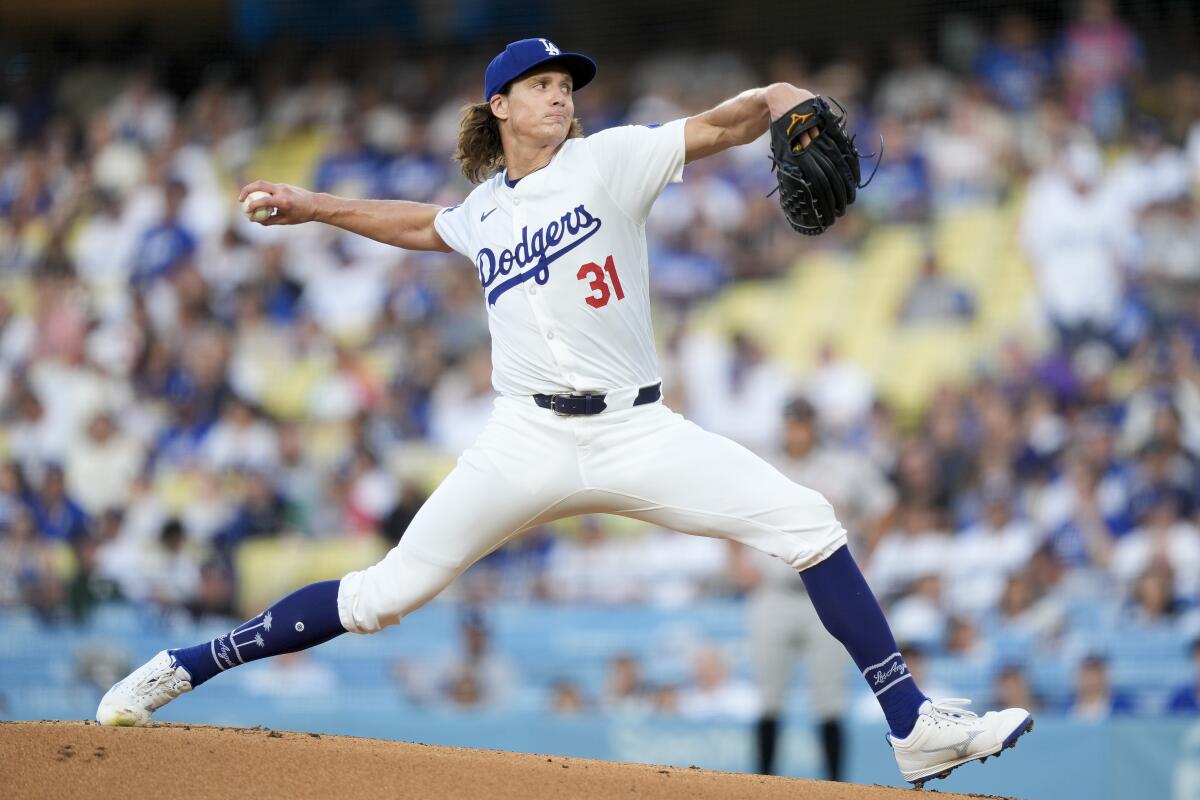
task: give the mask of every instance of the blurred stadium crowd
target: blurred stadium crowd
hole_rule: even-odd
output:
[[[664,192],[648,225],[667,402],[702,425],[745,442],[832,499],[901,638],[930,660],[964,659],[995,676],[999,705],[1044,706],[1083,718],[1198,711],[1200,672],[1200,428],[1200,73],[1148,74],[1139,34],[1095,0],[1061,30],[1048,31],[1015,14],[935,61],[919,39],[897,38],[886,64],[871,64],[855,49],[817,64],[783,52],[758,68],[736,55],[669,54],[609,70],[576,99],[585,130],[686,116],[752,85],[783,79],[840,99],[865,149],[887,148],[878,174],[850,216],[817,242],[793,236],[777,210],[763,142],[688,167],[687,181]],[[271,538],[396,540],[428,491],[486,421],[492,400],[486,318],[473,270],[456,255],[406,253],[315,225],[268,229],[245,221],[235,204],[237,186],[253,178],[284,180],[339,194],[454,204],[470,190],[450,160],[460,107],[478,95],[478,74],[446,59],[414,59],[367,47],[352,60],[279,48],[260,60],[252,78],[215,66],[186,97],[165,93],[152,66],[81,61],[44,71],[12,58],[0,96],[0,607],[31,609],[49,624],[84,623],[98,606],[127,602],[177,620],[243,616],[245,544]],[[707,309],[740,286],[782,279],[824,253],[854,260],[882,230],[926,231],[961,209],[1013,210],[1011,231],[1034,287],[1021,335],[981,343],[971,376],[930,387],[918,407],[896,408],[871,373],[828,341],[812,341],[812,368],[792,364],[769,337],[702,323]],[[763,578],[755,564],[733,566],[725,543],[636,528],[605,517],[533,532],[471,570],[456,591],[485,608],[489,598],[673,605],[713,596],[740,597]],[[633,707],[753,718],[754,699],[713,650],[703,649],[691,688],[647,687],[629,655],[613,661],[609,689],[594,698],[567,680],[552,687],[555,708]],[[468,707],[500,698],[521,669],[486,658],[486,624],[473,616],[464,625],[463,671],[401,664],[396,676],[413,696]],[[893,326],[971,326],[986,299],[930,246],[894,310]],[[1034,660],[1061,662],[1075,686],[1058,693],[1029,678]],[[1127,643],[1150,642],[1191,681],[1172,684],[1143,669],[1151,651]]]

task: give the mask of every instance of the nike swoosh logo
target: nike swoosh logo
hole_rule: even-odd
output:
[[[482,222],[486,220],[488,216],[489,216],[498,209],[494,208],[489,211],[481,215],[480,221]]]
[[[965,733],[963,741],[955,745],[934,749],[929,749],[921,748],[919,752],[928,753],[936,753],[945,750],[951,750],[955,752],[957,757],[961,758],[965,757],[966,753],[974,739],[978,736],[983,733],[982,729]]]

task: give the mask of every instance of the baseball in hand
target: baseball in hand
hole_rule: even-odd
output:
[[[253,191],[242,202],[244,214],[253,221],[261,223],[266,222],[273,214],[275,209],[268,207],[261,207],[251,212],[249,209],[250,204],[259,199],[270,197],[269,193],[261,191]]]

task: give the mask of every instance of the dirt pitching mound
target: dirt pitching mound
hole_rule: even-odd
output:
[[[623,797],[702,800],[761,799],[797,800],[913,800],[912,790],[619,763],[563,757],[441,747],[391,741],[253,729],[167,724],[143,728],[106,728],[86,722],[7,722],[0,725],[0,793],[6,798],[92,798],[252,797],[258,800],[304,797],[368,798],[395,797],[508,800]],[[963,798],[967,795],[937,793],[939,799]]]

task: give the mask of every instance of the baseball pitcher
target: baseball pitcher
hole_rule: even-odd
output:
[[[798,233],[819,234],[844,213],[859,185],[858,157],[838,115],[823,99],[786,83],[748,90],[699,115],[656,126],[620,126],[584,137],[574,113],[574,94],[593,80],[597,66],[585,55],[563,51],[547,39],[514,41],[492,60],[484,73],[483,101],[464,110],[456,155],[467,178],[478,184],[462,204],[446,208],[415,202],[345,199],[260,180],[243,187],[242,198],[262,192],[246,209],[270,226],[319,221],[408,250],[457,251],[474,265],[489,319],[497,400],[487,427],[421,509],[401,541],[378,565],[302,588],[230,632],[193,646],[163,651],[112,688],[98,705],[97,720],[106,725],[143,725],[154,710],[219,674],[249,661],[312,647],[347,632],[366,635],[395,624],[433,598],[471,564],[529,528],[575,514],[615,513],[694,535],[725,537],[777,558],[799,573],[823,626],[845,647],[884,709],[895,755],[904,778],[918,786],[967,762],[997,754],[1033,726],[1029,713],[1019,707],[976,717],[961,700],[931,701],[916,686],[869,586],[846,547],[846,533],[823,496],[793,482],[745,448],[696,426],[663,405],[650,313],[646,218],[667,183],[682,180],[687,163],[754,140],[771,128],[782,210]]]

